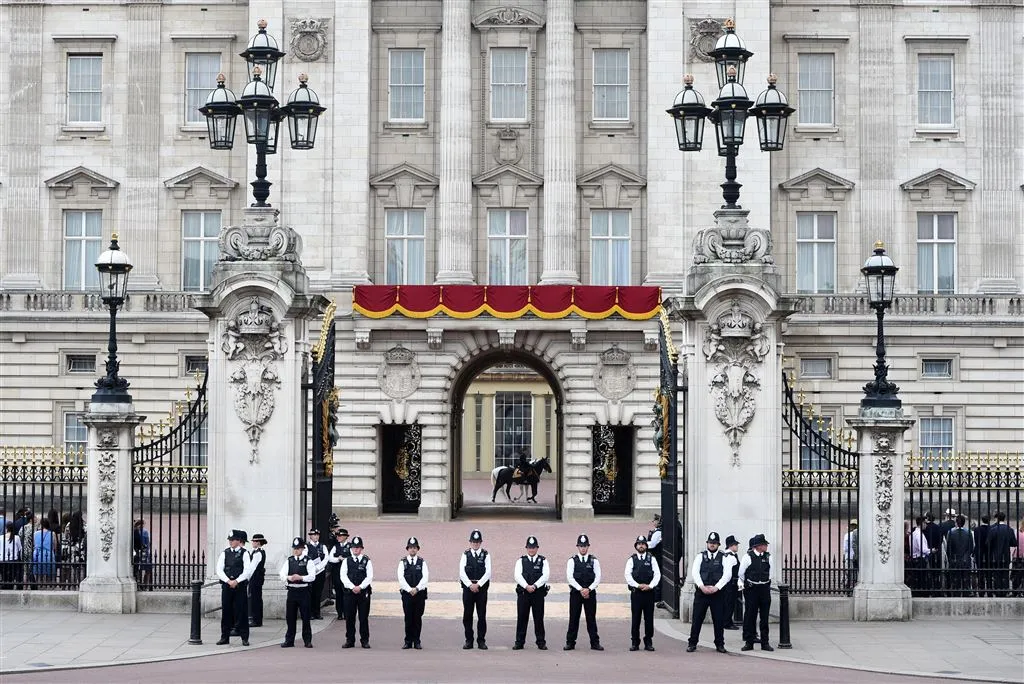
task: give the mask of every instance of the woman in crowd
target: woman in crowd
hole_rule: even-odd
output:
[[[55,542],[54,534],[50,528],[49,518],[45,518],[40,521],[40,529],[33,534],[33,553],[31,570],[32,576],[31,584],[33,589],[37,588],[41,584],[48,585],[53,583],[56,573]]]
[[[64,551],[62,576],[67,583],[76,585],[85,577],[86,549],[86,527],[83,514],[80,510],[72,513],[64,529],[63,535],[63,547]]]
[[[139,519],[134,523],[133,536],[133,554],[135,563],[136,577],[140,590],[151,588],[153,563],[150,532],[145,529],[144,519]]]
[[[6,522],[5,531],[0,548],[0,589],[8,590],[21,588],[21,557],[22,549],[21,540],[15,532],[15,522]]]

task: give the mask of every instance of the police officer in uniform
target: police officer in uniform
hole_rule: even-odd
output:
[[[482,533],[475,529],[469,536],[470,548],[465,551],[460,560],[460,580],[463,586],[463,622],[465,633],[465,641],[463,649],[472,649],[474,640],[473,623],[473,613],[475,608],[477,616],[477,647],[482,650],[487,650],[486,637],[487,626],[486,619],[487,595],[491,574],[491,560],[487,551],[481,548],[482,542]]]
[[[418,554],[420,547],[417,537],[410,537],[407,542],[407,555],[399,562],[397,574],[405,620],[405,639],[402,649],[414,648],[419,651],[422,647],[420,639],[429,579],[429,571],[426,563]]]
[[[732,577],[725,587],[725,604],[724,613],[725,621],[724,630],[737,630],[741,628],[734,622],[734,617],[738,611],[742,619],[742,598],[739,593],[738,572],[739,572],[738,541],[733,535],[729,535],[726,540],[723,555],[730,556],[735,560],[732,570]]]
[[[292,554],[286,558],[279,572],[280,578],[287,586],[286,611],[286,632],[281,648],[294,647],[297,615],[301,614],[303,643],[306,648],[312,648],[312,634],[310,618],[311,586],[316,576],[316,563],[309,558],[307,546],[301,537],[294,537],[292,545]]]
[[[654,623],[655,589],[660,584],[661,576],[658,564],[648,551],[647,538],[641,535],[636,538],[634,545],[636,552],[627,559],[625,569],[625,580],[630,593],[631,617],[631,644],[630,651],[638,651],[640,642],[640,623],[642,615],[644,623],[644,651],[654,651],[653,643]]]
[[[254,627],[262,627],[263,613],[263,605],[262,590],[265,578],[266,564],[266,553],[263,548],[267,542],[265,536],[258,533],[253,536],[251,543],[252,549],[249,553],[252,569],[248,587],[248,600],[249,626]]]
[[[724,645],[725,599],[724,588],[732,576],[732,569],[735,559],[720,552],[720,538],[717,532],[710,532],[706,542],[706,550],[697,555],[691,567],[691,578],[695,586],[691,629],[686,652],[694,652],[697,647],[700,633],[706,614],[710,610],[714,628],[714,642],[718,653],[727,653]]]
[[[536,643],[539,650],[547,650],[544,617],[545,598],[549,590],[550,567],[546,558],[538,553],[539,543],[536,537],[531,536],[526,539],[526,553],[517,560],[514,569],[514,579],[516,583],[517,601],[517,613],[516,634],[513,650],[522,650],[525,644],[526,634],[531,612],[533,616]]]
[[[769,544],[762,533],[750,539],[750,548],[741,560],[737,576],[744,587],[745,613],[743,624],[743,651],[753,650],[753,643],[756,637],[755,627],[759,625],[761,650],[766,651],[775,651],[769,643],[769,613],[771,601],[770,555],[767,550]]]
[[[246,532],[241,530],[233,530],[228,539],[230,546],[220,553],[216,566],[216,573],[221,583],[221,605],[222,609],[221,630],[221,637],[217,645],[229,644],[231,630],[237,624],[243,647],[249,645],[249,635],[247,586],[252,570],[250,557],[243,547],[248,538]]]
[[[597,590],[601,580],[601,571],[598,559],[589,553],[590,543],[588,535],[580,534],[577,540],[577,553],[568,560],[566,570],[567,581],[570,587],[569,606],[569,622],[564,650],[574,650],[579,628],[581,610],[585,615],[587,628],[592,650],[600,651],[604,650],[600,643],[596,620]]]
[[[368,621],[372,591],[373,567],[370,558],[363,554],[363,540],[358,535],[352,539],[351,547],[352,555],[343,562],[340,572],[343,589],[343,596],[346,621],[346,639],[341,648],[352,648],[355,644],[355,622],[358,615],[361,648],[370,649]]]
[[[351,556],[350,542],[348,540],[348,530],[339,527],[335,532],[335,543],[328,555],[327,560],[335,596],[335,603],[338,620],[344,620],[345,616],[343,598],[344,588],[340,578],[340,571],[344,560]]]
[[[327,547],[320,542],[320,533],[318,529],[312,528],[308,533],[307,547],[309,556],[316,564],[316,578],[312,587],[311,606],[312,620],[322,620],[321,605],[323,594],[323,589],[326,577],[324,573],[327,563]]]

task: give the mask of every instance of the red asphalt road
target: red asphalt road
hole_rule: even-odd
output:
[[[523,651],[513,652],[514,622],[492,621],[488,636],[490,651],[461,651],[463,638],[461,620],[434,620],[424,624],[423,651],[402,651],[402,621],[393,617],[371,621],[371,649],[340,650],[345,626],[336,623],[314,638],[314,649],[282,649],[275,646],[259,649],[244,649],[233,640],[237,653],[147,664],[2,676],[3,683],[124,683],[169,684],[238,681],[254,682],[323,681],[485,683],[528,681],[532,684],[580,682],[617,682],[670,683],[739,680],[752,683],[807,684],[908,684],[949,683],[953,680],[888,675],[746,657],[736,652],[725,655],[703,648],[692,654],[685,653],[683,644],[655,634],[656,653],[628,652],[628,622],[621,620],[601,621],[598,608],[599,628],[606,651],[599,653],[589,650],[585,633],[575,652],[562,652],[566,622],[552,620],[547,622],[549,652],[538,652],[531,640]],[[738,651],[739,643],[727,643],[731,650]]]

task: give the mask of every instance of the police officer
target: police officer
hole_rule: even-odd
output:
[[[585,534],[580,534],[577,540],[577,553],[568,560],[566,568],[567,582],[570,586],[569,607],[569,622],[564,650],[574,650],[578,633],[581,609],[585,615],[587,628],[592,650],[603,651],[598,633],[596,620],[597,590],[601,580],[601,571],[598,559],[589,553],[590,544],[589,537]]]
[[[516,634],[513,650],[522,650],[525,644],[526,634],[531,612],[533,616],[536,643],[539,650],[547,650],[544,617],[545,598],[549,590],[550,567],[546,558],[538,553],[539,543],[536,537],[531,536],[526,539],[526,554],[517,559],[514,569],[514,579],[516,583],[517,601],[517,611]]]
[[[316,576],[316,563],[309,558],[307,546],[301,537],[294,537],[292,544],[292,554],[286,558],[279,572],[280,578],[287,586],[286,611],[286,632],[281,647],[286,648],[294,647],[297,614],[301,614],[303,643],[306,648],[312,648],[312,634],[310,618],[311,586]]]
[[[769,643],[769,613],[771,602],[770,554],[767,550],[769,544],[762,533],[750,539],[750,548],[742,558],[738,572],[738,577],[744,588],[745,612],[743,624],[743,651],[753,650],[753,643],[756,637],[755,627],[759,618],[760,643],[762,651],[775,651]]]
[[[422,648],[420,638],[422,626],[422,619],[425,608],[429,575],[427,564],[418,554],[420,547],[417,537],[409,537],[406,547],[407,555],[399,562],[397,574],[405,620],[405,639],[402,649],[414,648],[418,650]]]
[[[263,605],[262,590],[265,578],[266,564],[266,553],[263,548],[267,542],[265,536],[258,533],[253,536],[251,543],[252,549],[249,553],[252,571],[248,585],[248,600],[249,626],[254,627],[262,627],[263,613]]]
[[[341,580],[343,585],[343,596],[346,621],[346,639],[341,648],[352,648],[355,644],[355,622],[358,615],[361,648],[370,649],[368,621],[372,591],[373,567],[370,558],[363,553],[363,540],[358,535],[352,538],[351,549],[352,555],[343,562],[340,571]]]
[[[465,633],[465,641],[463,649],[472,649],[474,640],[473,623],[473,613],[475,608],[477,616],[477,630],[476,635],[478,649],[487,650],[486,637],[487,626],[486,619],[487,595],[491,574],[491,560],[487,551],[481,548],[483,539],[480,530],[474,529],[469,536],[470,548],[465,551],[460,560],[460,580],[463,586],[463,622]]]
[[[735,563],[732,569],[732,577],[725,587],[725,600],[724,615],[725,619],[724,630],[737,630],[741,628],[735,624],[734,617],[738,611],[742,619],[742,598],[739,593],[738,573],[739,569],[739,559],[737,554],[739,542],[733,535],[729,535],[726,540],[723,555],[734,557]]]
[[[644,623],[644,651],[654,651],[653,642],[654,624],[655,588],[660,584],[661,574],[658,565],[648,551],[648,539],[641,535],[636,538],[634,545],[636,552],[627,559],[624,574],[626,583],[630,593],[631,617],[631,644],[630,651],[638,651],[640,642],[640,623],[642,615]]]
[[[311,606],[312,620],[322,620],[321,607],[324,583],[326,578],[324,573],[327,563],[327,547],[320,542],[320,531],[314,528],[309,530],[307,546],[309,556],[316,564],[316,578],[312,586]]]
[[[247,532],[233,529],[228,539],[230,545],[219,555],[216,566],[216,573],[221,583],[221,605],[222,609],[221,630],[221,637],[217,645],[229,644],[231,629],[237,624],[243,647],[249,645],[249,627],[247,611],[247,584],[252,571],[250,556],[244,549],[244,545],[247,540]]]
[[[706,550],[696,556],[691,567],[691,578],[695,586],[691,629],[686,652],[692,652],[696,650],[702,625],[710,608],[714,629],[714,642],[718,653],[726,653],[724,642],[724,626],[725,594],[722,590],[732,577],[731,572],[735,559],[719,552],[720,538],[717,532],[710,532],[706,542]]]
[[[339,620],[344,620],[345,615],[343,601],[344,588],[340,578],[340,571],[344,560],[351,556],[351,551],[348,532],[345,528],[337,528],[335,532],[335,543],[328,555],[327,560],[334,590],[337,615]]]

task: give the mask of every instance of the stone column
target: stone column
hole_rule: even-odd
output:
[[[473,261],[475,231],[472,221],[472,128],[471,32],[470,0],[444,0],[442,12],[442,41],[439,152],[438,247],[438,269],[436,280],[437,284],[470,284],[474,282]]]
[[[574,92],[574,0],[547,0],[546,39],[545,100],[544,109],[544,199],[543,234],[543,269],[539,284],[579,284],[579,278],[576,266],[577,200],[576,175],[576,128]]]
[[[910,589],[904,584],[903,525],[905,433],[916,422],[904,416],[902,409],[862,409],[858,417],[848,419],[846,423],[857,432],[860,456],[859,489],[859,563],[858,582],[854,589],[854,619],[860,621],[906,621],[912,618],[912,599]]]
[[[136,414],[132,404],[93,403],[82,421],[88,426],[88,476],[87,575],[79,587],[79,612],[119,614],[136,612],[136,582],[133,575],[132,558],[132,454],[135,427],[145,419]]]

